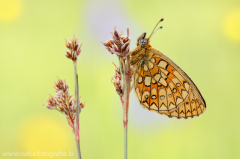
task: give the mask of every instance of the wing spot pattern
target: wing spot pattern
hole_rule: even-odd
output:
[[[184,88],[185,87],[188,92],[189,90],[189,85],[186,81],[184,84]]]
[[[183,99],[185,99],[186,98],[188,94],[187,91],[183,90],[182,89],[182,93],[181,91]]]
[[[159,73],[161,73],[161,74],[164,78],[168,78],[166,77],[170,74],[169,73],[167,70],[160,68]]]
[[[157,65],[162,68],[166,69],[167,63],[166,61],[162,60],[161,59]]]
[[[183,103],[183,99],[179,97],[177,97],[176,104],[179,105],[182,101]]]
[[[155,110],[158,111],[158,107],[157,106],[155,103],[153,103],[150,108],[151,110]]]
[[[173,88],[173,93],[176,93],[177,92],[176,88]]]
[[[168,85],[165,79],[164,78],[160,78],[160,82],[163,86],[167,87]]]
[[[148,67],[150,70],[154,68],[154,66],[152,62],[148,62]]]
[[[156,61],[155,58],[151,58],[150,61],[155,64]]]
[[[166,97],[163,95],[161,95],[160,98],[162,100]]]
[[[145,91],[142,96],[143,96],[142,101],[143,103],[146,102],[149,97],[150,93],[149,91]]]
[[[134,76],[136,82],[137,78],[138,80],[139,75],[136,70],[135,77]]]
[[[135,90],[138,98],[140,101],[141,97],[139,88],[136,88]]]
[[[145,95],[145,97],[147,100],[149,96],[147,95]]]
[[[144,84],[145,86],[150,87],[151,83],[151,77],[149,76],[145,76],[144,80]]]
[[[163,103],[162,103],[159,110],[163,111],[167,111],[168,110],[166,105]]]
[[[156,99],[157,97],[157,92],[156,88],[153,88],[151,91],[151,92],[152,97],[151,95],[152,99]]]
[[[157,81],[153,78],[152,77],[152,81],[151,79],[152,84],[156,84]]]
[[[155,74],[153,78],[158,82],[159,82],[159,81],[161,77],[162,76],[158,73],[156,74]]]
[[[141,84],[143,80],[142,76],[140,74],[138,81],[139,84]]]
[[[143,68],[145,72],[148,71],[148,66],[145,64],[143,64]]]
[[[173,109],[176,108],[175,104],[171,102],[169,106],[169,109]]]
[[[147,102],[146,101],[142,103],[148,110],[149,108],[149,106]]]

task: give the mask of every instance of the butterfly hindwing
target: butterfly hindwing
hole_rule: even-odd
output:
[[[205,111],[206,107],[205,102],[196,86],[192,81],[186,74],[186,73],[179,68],[176,64],[167,57],[160,52],[150,47],[146,50],[144,49],[145,54],[138,64],[135,70],[134,75],[134,83],[135,91],[139,100],[140,104],[145,108],[159,113],[169,117],[182,118],[187,118],[197,116]]]

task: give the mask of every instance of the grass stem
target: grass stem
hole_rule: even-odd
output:
[[[81,159],[80,143],[79,126],[79,119],[80,111],[79,96],[79,86],[78,81],[77,66],[77,62],[74,62],[74,70],[75,86],[75,91],[76,107],[76,121],[75,136],[76,143],[78,154],[78,158]]]
[[[127,159],[128,157],[128,117],[129,101],[130,91],[131,77],[130,60],[130,56],[127,56],[127,57],[124,64],[125,64],[123,73],[124,92],[123,95],[123,115],[124,131],[124,159]]]

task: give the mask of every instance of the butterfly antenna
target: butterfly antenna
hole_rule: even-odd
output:
[[[164,18],[161,18],[154,28],[148,39],[150,39],[151,37],[158,29],[162,29],[162,26],[159,27],[159,28],[156,29],[157,26],[158,26],[158,24],[164,20]],[[156,30],[155,30],[156,29]]]

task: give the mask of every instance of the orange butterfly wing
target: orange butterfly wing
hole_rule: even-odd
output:
[[[140,103],[142,107],[159,113],[166,116],[176,118],[190,118],[198,116],[204,112],[206,108],[206,104],[201,94],[193,82],[184,71],[183,71],[172,61],[167,57],[160,52],[150,46],[148,49],[144,49],[140,50],[145,53],[139,54],[141,58],[138,63],[135,70],[134,75],[134,88]],[[142,55],[145,54],[145,56]]]

